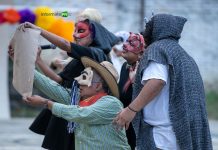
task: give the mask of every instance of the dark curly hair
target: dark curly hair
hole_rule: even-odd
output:
[[[149,45],[151,44],[152,40],[153,25],[153,19],[150,20],[146,23],[144,33],[143,31],[143,36],[146,44]]]

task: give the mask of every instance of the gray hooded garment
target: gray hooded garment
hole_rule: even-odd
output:
[[[184,25],[187,19],[181,17],[164,14],[157,14],[149,21],[154,29],[150,32],[152,35],[152,42],[145,51],[139,65],[136,76],[135,82],[133,86],[133,101],[144,86],[141,84],[142,74],[148,65],[149,61],[152,61],[169,66],[170,83],[169,100],[169,114],[176,137],[176,138],[181,150],[208,150],[212,149],[211,138],[207,117],[205,102],[205,96],[203,82],[198,67],[192,57],[188,55],[178,43]],[[137,150],[152,150],[156,149],[153,137],[152,126],[147,124],[143,120],[143,111],[139,111],[133,121],[133,125],[137,136]]]
[[[98,23],[91,20],[89,20],[89,22],[93,31],[92,31],[94,35],[93,36],[93,41],[91,45],[89,46],[93,48],[99,48],[97,49],[104,50],[102,51],[106,54],[109,54],[113,46],[118,43],[121,39],[116,36],[105,28],[105,27]]]

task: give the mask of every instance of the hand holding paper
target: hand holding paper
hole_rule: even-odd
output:
[[[40,30],[37,30],[26,28],[24,32],[18,29],[15,32],[15,33],[10,43],[9,47],[14,50],[14,57],[13,76],[13,85],[16,90],[25,98],[27,96],[31,96],[32,94],[33,84],[34,74],[35,64],[38,48],[39,43],[38,42],[39,40]]]

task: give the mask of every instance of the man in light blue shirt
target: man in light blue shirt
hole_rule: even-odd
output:
[[[79,77],[75,78],[79,85],[80,97],[78,104],[73,104],[71,96],[74,97],[75,93],[70,95],[68,90],[67,90],[62,87],[57,83],[51,80],[35,70],[34,84],[39,89],[48,94],[57,103],[39,96],[33,96],[29,97],[24,101],[28,104],[36,106],[47,106],[51,110],[53,114],[57,116],[65,119],[74,124],[72,129],[75,134],[75,145],[76,149],[80,150],[87,149],[102,149],[107,150],[112,149],[127,150],[131,148],[129,147],[124,129],[116,130],[112,124],[113,118],[120,112],[123,107],[122,103],[117,99],[119,97],[119,93],[117,85],[118,74],[112,64],[106,61],[105,61],[100,64],[91,59],[87,57],[82,57],[81,60],[83,64],[86,68]]]

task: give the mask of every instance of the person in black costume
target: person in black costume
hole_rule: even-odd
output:
[[[49,77],[60,84],[62,86],[67,88],[71,88],[74,77],[79,76],[84,69],[84,67],[79,59],[83,56],[87,56],[99,62],[105,61],[109,61],[108,53],[109,53],[113,45],[117,43],[120,39],[110,32],[100,24],[94,21],[87,19],[84,20],[79,20],[76,24],[74,35],[75,43],[72,43],[61,38],[28,22],[24,23],[19,26],[20,30],[25,30],[25,28],[31,28],[36,29],[41,31],[41,35],[49,41],[61,49],[66,51],[70,57],[73,57],[73,59],[64,69],[59,75],[53,73],[51,69],[47,65],[46,67],[38,54],[36,63],[43,72]],[[73,133],[68,134],[67,127],[68,122],[63,119],[55,117],[51,113],[48,109],[44,109],[38,116],[29,128],[34,132],[39,134],[46,135],[43,142],[41,147],[52,150],[65,150],[74,149],[74,137]]]
[[[138,61],[143,53],[145,46],[144,41],[142,35],[138,34],[130,33],[130,35],[126,42],[124,43],[123,48],[122,57],[127,60],[122,66],[121,70],[119,83],[120,99],[124,105],[124,108],[128,106],[131,103],[132,99],[132,85],[134,81],[134,77],[136,72],[137,66]],[[132,124],[130,124],[128,129],[126,131],[127,136],[129,145],[130,145],[132,150],[134,150],[136,145],[136,138],[134,130]]]

